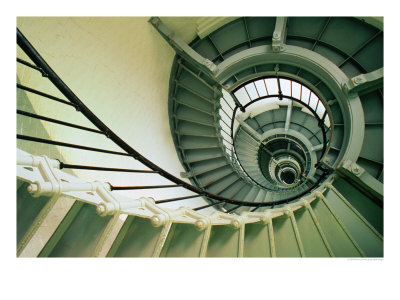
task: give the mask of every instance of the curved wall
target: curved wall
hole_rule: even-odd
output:
[[[168,94],[170,70],[175,53],[150,24],[147,17],[77,18],[22,17],[17,19],[17,26],[59,76],[84,103],[109,127],[130,145],[149,159],[177,177],[183,169],[178,160],[168,124]],[[29,118],[18,116],[23,129],[18,132],[55,140],[118,151],[122,150],[102,136],[46,122],[25,125]],[[57,119],[86,126],[94,127],[71,107],[25,92],[27,97],[25,105],[18,103],[18,108]],[[92,165],[125,168],[144,168],[130,158],[59,147],[60,157],[72,164]],[[77,175],[88,180],[108,181],[115,185],[140,185],[169,184],[169,181],[152,174],[120,174],[75,170]],[[40,73],[17,63],[17,79],[24,85],[64,98],[51,84],[47,79],[41,77]],[[146,190],[121,192],[133,196],[152,196],[157,198],[175,197],[189,194],[182,189],[160,189],[156,193]],[[31,142],[18,141],[18,147],[34,154],[43,155],[43,147]],[[28,60],[22,51],[17,46],[17,57]],[[41,125],[45,127],[45,132],[40,132]],[[203,200],[196,200],[202,205]],[[166,22],[174,22],[167,18]]]

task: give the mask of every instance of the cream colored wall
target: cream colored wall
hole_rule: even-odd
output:
[[[84,103],[109,127],[131,146],[152,161],[176,176],[184,169],[179,162],[170,132],[168,113],[168,90],[170,73],[174,52],[150,24],[147,17],[86,18],[38,18],[17,18],[17,26],[59,76]],[[144,168],[140,164],[129,158],[59,147],[59,151],[66,161],[72,164],[79,164],[126,168]],[[42,122],[49,136],[55,140],[120,151],[114,144],[101,135],[82,131]],[[71,107],[59,104],[27,92],[30,101],[36,113],[78,124],[92,127],[88,121]],[[110,181],[114,186],[135,185],[170,184],[170,182],[155,175],[124,174],[105,172],[100,173],[76,170],[78,176],[90,180]],[[27,85],[54,95],[60,95],[51,84],[38,73],[18,64],[17,69],[18,78],[22,84]],[[134,197],[152,196],[158,199],[191,194],[179,188],[157,190],[145,190],[121,193]],[[191,202],[202,205],[204,200],[198,199]],[[170,19],[166,21],[176,25],[180,21]],[[18,58],[27,57],[18,49]],[[184,38],[188,39],[194,34],[189,32]]]

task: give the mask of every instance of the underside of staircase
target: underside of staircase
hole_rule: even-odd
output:
[[[186,43],[163,23],[163,18],[150,18],[148,26],[157,31],[176,52],[170,75],[168,109],[171,133],[179,159],[185,171],[180,174],[169,174],[132,149],[93,114],[58,78],[34,50],[35,42],[18,31],[18,45],[27,55],[26,61],[19,61],[19,68],[32,68],[31,72],[43,72],[64,96],[54,101],[66,101],[95,125],[88,129],[119,146],[118,150],[100,150],[101,144],[91,149],[51,140],[41,122],[51,121],[35,114],[27,94],[35,92],[26,75],[23,81],[18,76],[17,111],[18,139],[17,168],[17,257],[344,257],[348,258],[365,257],[382,258],[384,254],[383,235],[383,31],[357,18],[339,17],[238,17],[227,21],[218,17],[209,29],[203,29],[193,41]],[[60,154],[56,147],[80,148],[83,157],[93,151],[135,159],[147,166],[145,170],[130,170],[121,168],[112,171],[159,174],[171,182],[164,185],[115,186],[107,182],[82,180],[71,171],[85,166],[75,166]],[[150,197],[129,197],[118,191],[148,189],[186,188],[191,194],[187,196],[164,199]],[[205,200],[205,206],[195,207],[186,204],[191,197]],[[182,207],[173,209],[163,204],[181,200]],[[33,147],[40,143],[49,148],[41,153]]]

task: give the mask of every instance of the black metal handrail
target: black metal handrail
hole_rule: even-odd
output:
[[[323,136],[323,150],[318,161],[319,161],[326,155],[328,150],[326,146],[327,142],[326,133],[324,129],[324,122],[326,115],[327,117],[327,112],[329,108],[325,107],[325,112],[321,119],[316,112],[308,104],[301,101],[301,100],[289,95],[282,95],[282,99],[285,98],[299,103],[307,108],[313,115],[317,119],[318,123],[318,127],[322,130]],[[242,107],[245,109],[251,105],[263,99],[276,98],[280,99],[281,96],[279,92],[278,94],[270,94],[265,96],[259,97],[249,102]],[[231,137],[233,141],[233,127],[237,110],[238,106],[237,105],[233,111],[231,121]],[[237,91],[249,82],[246,82],[237,87],[233,92]],[[329,121],[332,122],[332,120]],[[294,79],[289,79],[292,80]],[[311,92],[310,95],[311,97]]]
[[[182,187],[197,194],[192,196],[175,198],[158,201],[159,203],[175,201],[202,196],[208,199],[217,201],[216,203],[212,203],[203,207],[196,208],[196,210],[219,204],[223,202],[240,206],[254,207],[278,205],[295,199],[302,194],[295,197],[269,202],[257,203],[234,200],[210,193],[181,180],[158,166],[146,158],[130,146],[101,121],[72,91],[51,68],[21,32],[17,27],[17,44],[31,60],[35,65],[26,62],[19,59],[17,61],[41,72],[43,76],[48,78],[61,93],[69,100],[67,101],[20,85],[16,87],[32,92],[38,92],[39,95],[73,106],[80,112],[98,129],[98,132],[103,134],[126,152],[120,152],[78,145],[17,134],[17,138],[31,141],[56,145],[91,151],[94,151],[117,155],[130,156],[140,162],[151,170],[174,183],[176,185],[160,186],[157,187]],[[146,187],[113,187],[113,189],[149,188],[153,188],[158,186]],[[111,168],[107,170],[104,167],[102,171],[111,171]],[[310,190],[318,185],[319,181],[314,185]],[[91,167],[94,170],[102,167]],[[302,193],[307,194],[309,190]],[[64,167],[69,166],[64,163]],[[75,164],[75,168],[78,168]]]

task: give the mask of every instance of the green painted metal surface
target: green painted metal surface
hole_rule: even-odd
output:
[[[346,84],[347,92],[352,93],[356,93],[363,94],[376,90],[380,88],[383,88],[383,68],[379,69],[369,73],[359,75],[350,79]]]
[[[16,199],[17,201],[16,205],[17,221],[17,244],[18,244],[36,220],[35,219],[41,211],[49,201],[51,197],[44,196],[33,198],[31,194],[27,191],[28,183],[25,183],[17,179],[17,185],[21,185],[20,186],[17,191]]]
[[[276,257],[300,257],[301,255],[299,246],[293,228],[292,223],[289,216],[285,215],[273,219],[273,226],[275,243],[276,251]]]
[[[170,230],[166,241],[160,256],[163,257],[199,257],[205,231],[199,231],[195,226],[191,224],[186,224],[178,223],[172,225]]]
[[[383,210],[383,203],[379,203],[378,201],[375,201],[368,196],[363,193],[348,182],[342,178],[340,178],[334,181],[333,185],[360,214],[381,234],[383,234],[384,219]]]
[[[325,204],[320,200],[316,200],[311,203],[311,206],[316,216],[327,239],[331,247],[333,252],[336,257],[357,257],[361,256],[343,229],[331,213]]]
[[[97,214],[95,206],[78,201],[76,201],[55,232],[41,252],[39,256],[44,257],[91,257],[100,239],[101,235],[111,218],[111,216],[102,217]]]
[[[368,93],[359,98],[356,94],[348,98],[342,89],[348,78],[381,68],[383,63],[379,55],[382,50],[383,39],[379,30],[367,26],[358,20],[347,18],[325,18],[288,18],[287,34],[288,38],[284,53],[274,53],[270,46],[276,18],[240,18],[220,28],[204,39],[195,41],[191,48],[173,35],[171,42],[178,52],[195,65],[175,61],[181,66],[175,68],[177,81],[173,84],[171,122],[175,126],[172,132],[181,158],[193,182],[206,187],[209,191],[230,197],[265,199],[265,195],[254,190],[237,176],[226,162],[218,135],[215,100],[220,98],[212,85],[216,83],[199,71],[214,72],[219,68],[218,79],[228,86],[266,71],[272,71],[276,63],[282,63],[281,71],[296,74],[318,86],[322,94],[328,99],[332,99],[331,106],[335,120],[338,124],[332,141],[336,149],[328,156],[332,162],[343,157],[355,160],[376,178],[380,177],[383,164],[383,114],[380,89],[383,78],[383,70],[363,76],[365,84],[357,83],[346,91]],[[327,205],[320,199],[310,204],[323,232],[319,231],[310,211],[304,208],[294,211],[295,223],[286,215],[273,219],[273,226],[257,223],[245,225],[244,244],[244,257],[298,257],[302,254],[309,257],[328,257],[330,249],[324,241],[325,236],[335,256],[344,257],[356,257],[365,254],[372,257],[383,257],[383,240],[363,221],[364,217],[379,233],[383,233],[383,204],[349,182],[355,179],[338,178],[333,184],[349,203],[351,207],[331,190],[325,194]],[[100,217],[93,206],[76,201],[39,256],[91,256],[101,236],[111,217]],[[116,238],[107,256],[128,257],[146,257],[153,256],[155,249],[160,243],[160,234],[165,227],[154,227],[147,218],[128,216]],[[172,224],[160,256],[171,257],[199,257],[205,233],[197,230],[192,224]],[[206,255],[210,257],[236,257],[240,255],[240,230],[224,225],[212,226]],[[26,184],[20,184],[17,193],[17,243],[24,236],[47,201],[47,197],[31,198],[26,191]],[[40,121],[34,120],[28,121],[18,115],[17,124],[24,124],[25,131],[20,133],[49,138]],[[40,147],[34,147],[28,142],[18,141],[18,147],[33,153],[62,159],[54,146],[44,150]],[[18,90],[18,109],[31,111],[32,107],[25,93]],[[291,121],[291,127],[297,117],[294,111]],[[202,59],[209,58],[213,64]],[[310,129],[315,125],[307,124]],[[363,216],[357,214],[352,207]]]
[[[326,199],[329,203],[355,240],[368,257],[383,257],[383,241],[349,206],[332,190],[328,190],[325,196]]]
[[[261,223],[251,223],[245,225],[244,251],[244,257],[271,257],[271,249],[269,235],[268,225]]]
[[[117,237],[118,243],[110,249],[108,256],[123,257],[150,257],[152,256],[156,245],[163,227],[154,227],[151,223],[149,219],[137,217],[129,216],[128,217],[125,222],[128,225],[122,227]],[[119,238],[123,240],[119,242]]]
[[[213,74],[217,68],[215,64],[208,60],[206,61],[204,57],[203,57],[195,51],[181,39],[168,29],[168,27],[163,24],[160,19],[156,17],[152,17],[149,21],[154,27],[163,37],[174,49],[177,53],[190,62],[196,65],[198,68],[207,73]]]
[[[302,208],[295,211],[294,214],[299,231],[301,239],[304,249],[306,257],[330,257],[329,253],[321,236],[310,214],[306,208]]]
[[[239,239],[239,230],[225,225],[216,225],[212,227],[206,257],[238,257]]]

